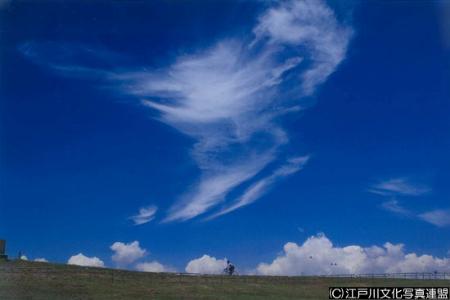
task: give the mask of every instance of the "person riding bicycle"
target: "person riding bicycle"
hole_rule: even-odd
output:
[[[228,259],[227,261],[227,265],[224,271],[229,275],[233,275],[235,268],[235,267]]]

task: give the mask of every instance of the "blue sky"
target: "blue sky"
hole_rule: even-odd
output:
[[[450,267],[450,184],[450,59],[449,3],[444,1],[305,1],[265,2],[257,1],[99,2],[87,5],[84,1],[24,3],[7,1],[1,6],[0,81],[0,237],[7,239],[10,256],[21,250],[31,259],[40,258],[63,263],[77,254],[101,260],[103,265],[149,270],[178,270],[210,272],[228,256],[240,269],[263,274],[292,274],[390,270],[370,260],[381,255],[399,262],[398,270]],[[307,267],[302,259],[289,260],[316,251],[315,245],[329,249],[320,262]],[[352,244],[363,257],[359,266],[352,265],[344,249]],[[335,272],[324,265],[330,261],[343,261]],[[417,259],[408,260],[408,253],[417,255]]]

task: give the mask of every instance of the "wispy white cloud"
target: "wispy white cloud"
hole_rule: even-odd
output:
[[[241,207],[251,204],[268,191],[273,184],[278,180],[283,177],[285,177],[300,171],[307,162],[309,160],[309,156],[302,156],[289,159],[286,164],[275,170],[271,175],[264,178],[254,183],[248,188],[245,191],[236,201],[229,206],[224,208],[216,213],[207,218],[209,220],[233,211]]]
[[[330,74],[334,72],[337,66],[345,57],[349,41],[352,34],[352,29],[348,26],[343,26],[335,17],[334,12],[321,1],[311,0],[303,1],[287,1],[274,8],[269,9],[260,17],[259,22],[253,30],[256,37],[254,43],[265,38],[272,44],[285,44],[295,46],[301,45],[309,49],[311,66],[306,71],[301,74],[301,83],[304,94],[309,94],[313,93],[316,87],[325,81]]]
[[[408,209],[400,205],[398,201],[394,199],[393,200],[387,201],[382,203],[382,208],[386,210],[400,215],[412,217],[415,214]]]
[[[130,218],[134,223],[134,225],[141,225],[149,222],[153,220],[157,211],[157,207],[153,205],[152,206],[144,207],[139,209],[139,213],[136,215],[130,217]]]
[[[430,192],[432,189],[424,185],[415,184],[411,182],[406,178],[393,178],[376,184],[372,186],[369,190],[370,192],[384,196],[418,196],[423,195]]]
[[[187,220],[203,213],[223,200],[228,192],[254,176],[275,159],[275,150],[287,141],[285,132],[273,122],[273,112],[267,110],[272,99],[266,96],[274,93],[270,89],[288,68],[276,72],[270,55],[264,53],[255,58],[248,57],[239,41],[224,41],[200,54],[181,58],[163,73],[155,76],[145,75],[139,82],[139,87],[131,86],[132,91],[166,99],[166,102],[143,100],[143,104],[161,112],[161,120],[173,126],[197,141],[192,151],[192,155],[202,172],[200,180],[196,186],[179,200],[170,210],[166,221]],[[146,76],[152,76],[149,81]]]
[[[381,207],[386,210],[396,214],[424,221],[439,227],[450,226],[450,210],[442,209],[438,209],[419,213],[400,204],[394,197],[407,196],[420,196],[431,192],[431,188],[425,185],[414,184],[405,178],[393,178],[395,179],[386,180],[372,186],[369,190],[369,192],[390,198],[392,199],[382,203]]]
[[[99,267],[103,267],[105,266],[103,261],[97,257],[88,257],[84,255],[81,253],[78,254],[70,257],[67,263],[73,265],[86,266]]]
[[[288,141],[287,134],[275,120],[287,112],[294,112],[299,108],[293,101],[311,94],[335,69],[344,58],[352,30],[339,23],[331,9],[322,1],[286,1],[264,13],[253,29],[254,39],[251,44],[235,39],[224,40],[209,49],[190,56],[183,56],[166,69],[155,73],[138,73],[122,74],[120,79],[133,82],[128,87],[128,92],[144,97],[153,97],[142,101],[144,105],[160,111],[162,121],[193,137],[197,142],[192,150],[192,154],[203,174],[197,186],[181,198],[170,210],[166,221],[186,220],[204,213],[223,201],[229,192],[252,178],[276,159],[277,149]],[[285,175],[274,175],[252,185],[236,203],[214,216],[224,214],[254,201],[277,179]],[[286,36],[284,32],[289,32],[293,35]]]
[[[450,210],[449,210],[437,209],[439,210],[434,210],[426,212],[419,214],[419,218],[420,218],[425,221],[434,225],[440,227],[450,226]]]
[[[382,203],[382,208],[386,210],[402,216],[408,217],[424,221],[439,227],[443,227],[450,226],[450,210],[439,209],[428,211],[421,213],[417,213],[399,204],[397,200],[393,199]]]
[[[202,177],[199,184],[190,192],[183,196],[181,200],[172,207],[169,211],[169,215],[165,221],[182,220],[187,220],[201,214],[219,202],[223,200],[228,191],[232,189],[256,175],[263,167],[267,165],[271,158],[271,155],[257,155],[248,159],[248,162],[236,162],[232,165],[222,167],[222,172],[218,170],[212,173],[208,171]]]
[[[276,257],[272,262],[259,264],[256,269],[256,273],[264,275],[321,275],[344,274],[385,273],[408,272],[432,272],[436,271],[445,272],[450,268],[450,258],[440,258],[425,254],[421,255],[414,253],[406,253],[403,244],[393,244],[388,242],[382,246],[376,246],[364,247],[357,245],[351,245],[340,247],[336,246],[324,235],[317,235],[309,238],[301,245],[293,242],[289,242],[284,245],[283,252]]]
[[[119,63],[124,63],[128,61],[127,57],[99,46],[94,47],[74,42],[70,42],[36,41],[31,40],[20,44],[17,49],[26,57],[39,65],[45,66],[57,73],[63,75],[77,78],[100,79],[112,76],[114,67]],[[95,67],[90,64],[95,61]]]
[[[138,241],[134,241],[129,243],[117,242],[113,243],[110,248],[114,253],[111,258],[117,265],[121,266],[125,266],[130,264],[143,257],[148,254],[147,250],[141,248]]]
[[[215,216],[222,215],[255,201],[277,180],[287,176],[278,172],[283,168],[275,164],[283,160],[282,146],[289,142],[288,134],[281,125],[280,118],[289,113],[295,113],[305,108],[304,102],[336,69],[345,58],[352,31],[351,27],[341,23],[323,0],[292,0],[275,3],[260,16],[253,28],[246,37],[222,39],[210,47],[177,57],[174,62],[160,69],[142,68],[132,70],[109,67],[109,60],[98,59],[108,66],[104,68],[93,68],[86,64],[66,63],[59,58],[72,56],[51,55],[48,51],[44,58],[40,57],[35,45],[26,44],[21,47],[22,53],[36,62],[46,58],[51,68],[70,76],[86,74],[88,78],[94,76],[115,87],[119,92],[139,99],[142,105],[159,113],[157,119],[175,128],[192,139],[194,143],[191,154],[201,173],[197,183],[179,197],[169,209],[165,221],[185,221],[209,212],[223,202],[230,201],[229,207]],[[228,194],[248,183],[250,187],[239,199],[230,199]],[[270,175],[270,168],[274,168],[273,174],[258,182],[252,182],[265,168]],[[87,53],[84,47],[78,52]]]

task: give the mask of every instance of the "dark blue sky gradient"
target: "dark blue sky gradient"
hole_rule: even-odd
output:
[[[149,257],[181,269],[188,260],[206,253],[218,257],[231,257],[239,266],[252,267],[258,262],[271,260],[287,241],[301,242],[308,236],[323,232],[338,245],[356,244],[366,246],[387,242],[404,243],[409,251],[444,256],[450,248],[450,227],[440,228],[419,220],[399,216],[380,208],[384,198],[367,191],[372,183],[388,178],[407,177],[431,187],[432,192],[426,195],[396,199],[410,209],[419,212],[450,207],[450,50],[446,43],[439,12],[449,2],[411,1],[362,1],[330,4],[355,30],[345,61],[311,99],[315,104],[300,114],[291,115],[283,120],[290,135],[289,153],[311,153],[311,159],[304,170],[280,182],[256,203],[209,222],[196,219],[182,223],[161,224],[157,221],[134,227],[127,218],[143,206],[154,203],[164,212],[185,189],[192,185],[199,172],[189,154],[193,141],[172,128],[153,119],[154,114],[126,96],[112,93],[96,77],[89,81],[74,77],[64,77],[22,55],[19,49],[26,41],[90,46],[105,51],[103,62],[92,57],[92,63],[157,68],[166,65],[179,55],[212,45],[216,40],[229,36],[243,36],[249,32],[265,5],[255,1],[180,1],[74,2],[18,2],[5,5],[0,12],[0,237],[7,238],[11,255],[21,250],[30,256],[65,262],[69,256],[81,252],[87,255],[100,257],[108,262],[112,242],[139,240],[151,253]],[[50,59],[63,59],[49,52]]]

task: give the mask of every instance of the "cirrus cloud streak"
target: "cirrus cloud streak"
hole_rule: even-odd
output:
[[[302,111],[312,102],[309,98],[327,79],[345,58],[352,33],[351,27],[340,21],[324,0],[290,0],[274,4],[263,12],[246,36],[224,38],[209,46],[179,56],[164,67],[157,69],[146,66],[139,68],[114,67],[111,61],[125,62],[124,56],[102,49],[93,55],[97,63],[95,67],[86,63],[89,59],[77,62],[75,57],[85,57],[95,50],[85,46],[59,47],[53,43],[36,44],[32,42],[25,43],[18,48],[25,56],[41,65],[45,64],[55,72],[77,78],[84,77],[111,87],[114,91],[138,100],[143,106],[157,113],[156,119],[192,138],[193,143],[191,155],[201,173],[194,184],[178,197],[168,210],[164,222],[185,221],[210,212],[215,218],[255,201],[268,190],[278,180],[288,176],[277,174],[286,158],[299,155],[288,155],[283,147],[289,142],[289,134],[282,124],[282,120],[287,114]],[[144,211],[132,218],[137,225],[148,222],[152,217],[150,212]],[[273,174],[258,182],[255,176],[263,176],[262,172]],[[234,200],[229,194],[243,192],[242,196]],[[213,212],[224,201],[227,208]]]

